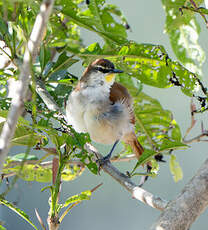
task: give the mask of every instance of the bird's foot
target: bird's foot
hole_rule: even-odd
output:
[[[109,154],[100,159],[99,159],[95,162],[98,164],[98,168],[99,172],[98,170],[99,173],[103,165],[108,164],[106,163],[110,162],[110,159],[113,152],[115,148],[119,141],[118,139],[113,145],[112,149],[110,150]]]
[[[101,169],[103,165],[108,164],[106,163],[110,162],[111,155],[110,157],[109,153],[108,155],[104,157],[97,160],[96,161],[97,165],[98,163],[98,171],[100,172]]]

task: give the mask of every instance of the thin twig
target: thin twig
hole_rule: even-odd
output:
[[[208,25],[208,23],[206,18],[204,14],[200,12],[198,12],[202,17],[204,20],[206,24],[207,27]],[[191,3],[195,9],[196,10],[198,10],[198,8],[195,2],[193,1],[195,0],[190,0]]]
[[[201,139],[204,137],[208,137],[208,131],[203,129],[203,122],[201,125],[201,134],[194,137],[190,139],[186,139],[186,138],[190,132],[194,127],[196,123],[196,121],[194,117],[194,111],[196,110],[196,106],[194,104],[192,100],[190,108],[191,112],[191,124],[189,128],[187,130],[183,138],[183,142],[186,144],[191,144],[191,143],[203,141],[206,142],[208,141],[208,139],[206,140]]]
[[[191,124],[189,128],[187,130],[183,138],[183,141],[186,142],[185,140],[187,136],[195,125],[196,123],[196,121],[194,117],[194,112],[196,109],[196,107],[194,103],[193,104],[193,100],[192,100],[190,105],[191,117]]]
[[[37,210],[38,209],[35,209],[35,213],[38,220],[43,229],[44,230],[46,230],[46,228],[41,217],[40,216]]]
[[[48,19],[51,12],[54,0],[44,0],[40,8],[40,12],[37,16],[30,38],[26,46],[26,50],[23,58],[23,62],[22,67],[20,73],[19,79],[16,83],[15,91],[15,95],[12,100],[10,110],[8,115],[7,120],[4,124],[1,134],[0,139],[0,171],[2,170],[4,162],[8,154],[9,148],[10,143],[15,131],[18,118],[22,112],[24,108],[24,101],[26,97],[30,78],[31,72],[31,64],[35,61],[44,33],[46,29]]]
[[[197,137],[192,138],[188,140],[183,139],[183,141],[185,144],[189,144],[197,142],[202,142],[200,141],[208,142],[208,139],[206,140],[201,139],[204,137],[208,137],[208,131],[203,131],[205,132],[201,134],[196,136]]]
[[[182,6],[178,9],[180,10],[183,16],[183,11],[181,10],[185,10],[183,9],[198,13],[201,15],[205,22],[207,29],[208,27],[208,22],[204,13],[200,11],[203,11],[201,9],[203,8],[198,8],[194,2],[195,1],[192,1],[190,0],[193,6],[194,7]]]

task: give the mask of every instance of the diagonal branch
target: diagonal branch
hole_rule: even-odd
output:
[[[164,210],[168,203],[168,202],[154,195],[138,186],[131,181],[129,177],[122,173],[109,162],[105,163],[107,164],[102,165],[102,169],[113,178],[122,185],[125,189],[131,193],[132,197],[148,205],[161,211]],[[101,158],[103,157],[91,144],[87,143],[85,147],[86,148],[88,152],[90,152]]]
[[[162,210],[167,206],[168,202],[148,192],[140,187],[139,187],[132,182],[129,177],[128,177],[122,173],[117,169],[109,162],[109,163],[102,165],[102,169],[118,182],[128,191],[132,194],[132,197],[152,207],[157,209]],[[43,85],[40,80],[38,84],[39,90],[41,89],[41,94],[39,95],[42,99],[48,108],[50,107],[51,108],[56,105],[56,104],[50,96],[50,100],[47,99],[48,92],[42,87]],[[98,153],[98,152],[91,144],[87,143],[85,146],[86,150],[94,154],[100,158],[102,157],[102,155]],[[63,117],[65,117],[64,114]]]
[[[0,138],[0,171],[2,170],[3,164],[8,153],[9,149],[9,145],[12,138],[14,134],[18,118],[21,114],[24,108],[24,101],[26,97],[30,78],[31,72],[31,65],[34,61],[36,57],[39,50],[40,45],[45,32],[48,20],[53,6],[54,0],[44,0],[40,7],[40,12],[37,16],[30,38],[26,46],[25,54],[24,54],[22,67],[20,72],[19,79],[16,83],[15,89],[15,93],[11,103],[11,106],[7,120],[4,124]]]

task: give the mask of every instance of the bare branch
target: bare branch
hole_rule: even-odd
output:
[[[166,208],[163,211],[158,220],[152,228],[154,230],[162,229],[167,230],[165,229],[172,230],[187,230],[200,214],[207,208],[208,204],[208,158],[201,167],[196,174],[189,182],[182,191],[177,197],[177,198],[170,202]]]
[[[12,99],[11,106],[7,120],[4,124],[0,138],[0,170],[2,170],[4,161],[7,156],[9,149],[9,145],[15,131],[16,126],[18,118],[22,112],[24,107],[24,101],[27,93],[31,72],[31,63],[33,63],[36,57],[39,50],[40,45],[46,29],[47,22],[51,12],[54,0],[44,0],[40,8],[40,12],[37,16],[30,38],[27,44],[25,53],[24,55],[22,67],[20,73],[19,79],[16,83],[15,91],[15,97]]]
[[[202,139],[203,137],[207,137],[208,136],[208,132],[206,130],[205,132],[199,135],[198,135],[195,137],[188,140],[183,139],[183,142],[186,144],[190,144],[196,142],[202,142],[200,141],[208,142],[208,138],[207,140]]]

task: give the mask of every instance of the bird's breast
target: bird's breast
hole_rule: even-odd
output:
[[[122,101],[119,101],[112,103],[109,98],[109,93],[106,92],[102,93],[99,91],[93,89],[91,93],[89,89],[82,91],[73,91],[69,97],[66,109],[66,113],[68,121],[73,127],[77,132],[88,132],[92,140],[99,143],[108,144],[113,144],[117,140],[121,139],[125,132],[129,131],[129,127],[131,126],[130,121],[129,113],[128,109]]]

